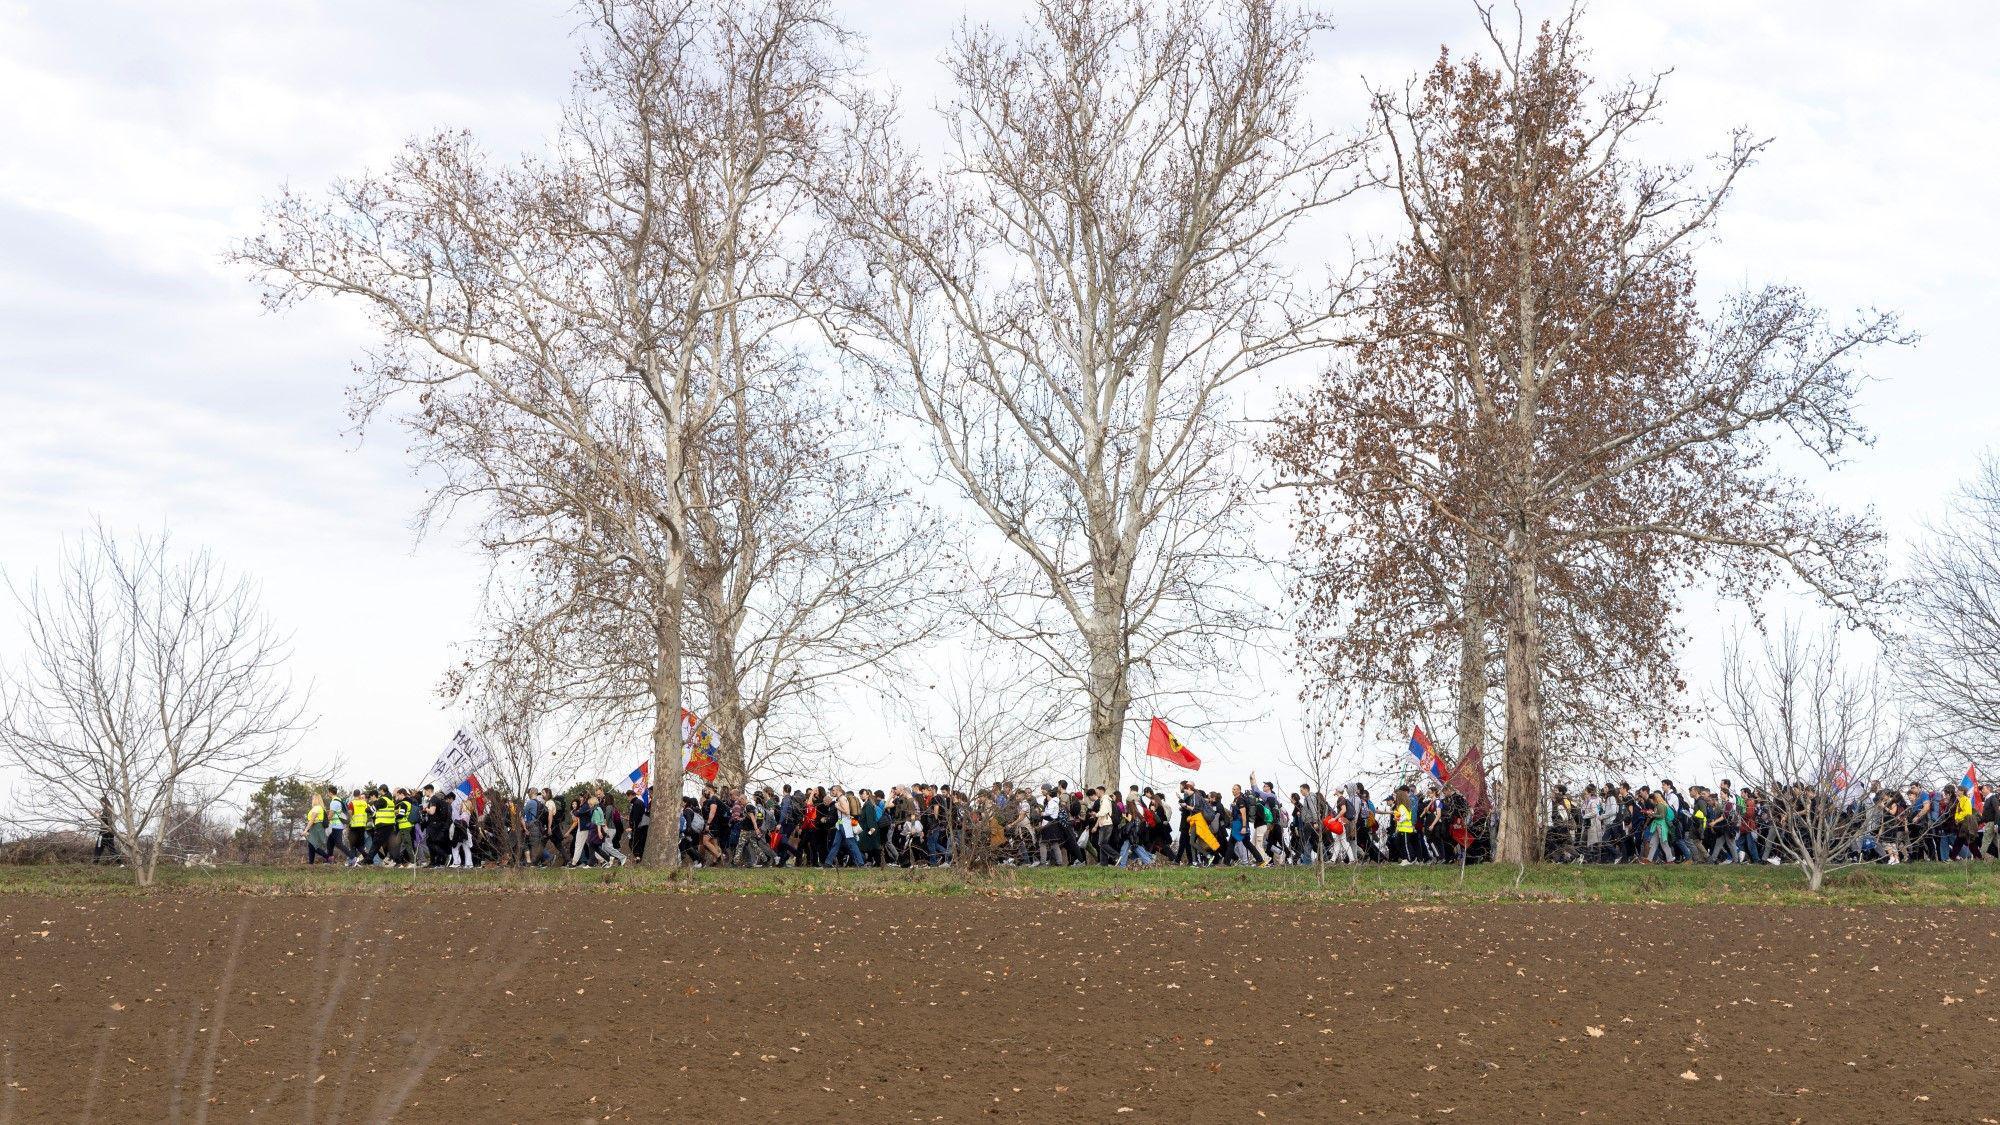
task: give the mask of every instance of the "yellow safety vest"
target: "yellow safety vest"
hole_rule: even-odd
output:
[[[350,807],[350,826],[357,828],[370,828],[370,821],[369,804],[365,798],[356,797],[351,800]]]
[[[400,829],[408,829],[412,827],[411,816],[411,802],[407,799],[403,799],[396,802],[396,826]]]
[[[1414,832],[1414,828],[1410,811],[1406,805],[1397,805],[1394,809],[1395,830],[1400,833]]]
[[[309,824],[317,824],[323,822],[326,818],[326,811],[323,806],[314,805],[308,808],[307,818]]]
[[[374,816],[376,826],[392,826],[396,820],[396,805],[394,799],[387,795],[378,798]]]

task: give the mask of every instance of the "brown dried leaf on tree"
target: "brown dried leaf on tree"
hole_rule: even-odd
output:
[[[1270,449],[1300,491],[1306,660],[1322,677],[1384,695],[1403,714],[1422,706],[1430,684],[1447,683],[1461,751],[1502,734],[1501,860],[1536,858],[1553,737],[1614,762],[1668,734],[1679,716],[1675,606],[1703,578],[1745,599],[1783,575],[1859,617],[1883,596],[1877,525],[1823,503],[1779,463],[1787,445],[1832,466],[1869,435],[1852,411],[1862,351],[1904,338],[1891,315],[1871,312],[1836,327],[1793,288],[1774,286],[1735,295],[1706,312],[1697,304],[1693,252],[1764,142],[1739,131],[1708,174],[1639,159],[1632,134],[1658,118],[1662,77],[1605,86],[1587,74],[1575,12],[1534,32],[1501,30],[1486,11],[1492,61],[1444,55],[1422,80],[1374,96],[1383,145],[1375,179],[1400,205],[1405,229],[1378,282],[1368,341],[1295,404]]]

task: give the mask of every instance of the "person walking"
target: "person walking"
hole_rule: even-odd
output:
[[[1390,856],[1398,862],[1399,866],[1407,866],[1413,864],[1413,842],[1416,837],[1415,816],[1410,803],[1410,792],[1408,786],[1399,786],[1393,793],[1391,812],[1393,833],[1390,844]]]
[[[589,803],[595,857],[619,866],[625,866],[626,857],[615,845],[611,832],[609,811],[597,795],[593,794]]]
[[[373,864],[375,857],[372,845],[370,802],[361,789],[355,788],[348,802],[350,841],[353,853],[350,857],[349,865]]]
[[[641,789],[636,787],[631,791],[626,819],[631,827],[632,838],[631,857],[634,863],[643,863],[647,845],[651,820],[651,787]]]
[[[344,861],[352,858],[353,853],[348,845],[347,818],[347,805],[336,788],[330,787],[320,795],[326,812],[326,862],[335,863],[333,856],[337,851]]]
[[[545,807],[541,791],[530,788],[521,811],[522,826],[526,842],[526,864],[537,867],[545,866],[546,856],[546,838],[547,824]]]
[[[319,791],[314,789],[307,812],[305,840],[308,851],[308,866],[314,865],[323,854],[327,863],[332,863],[332,854],[328,846],[327,810],[324,797]]]
[[[831,843],[824,862],[826,867],[838,867],[843,859],[850,861],[853,866],[860,867],[865,864],[858,843],[858,802],[854,795],[834,786],[831,792],[833,819]]]
[[[449,837],[452,843],[451,856],[447,866],[453,868],[470,868],[474,866],[471,828],[472,802],[468,794],[453,790],[451,794],[452,817]]]
[[[415,815],[413,794],[407,788],[399,788],[395,791],[394,810],[394,858],[403,866],[416,866],[417,854],[415,846],[415,824],[418,819]]]
[[[396,828],[396,804],[388,786],[384,785],[375,791],[370,812],[374,845],[378,859],[386,866],[396,867],[394,847]]]
[[[93,851],[93,864],[108,862],[116,863],[121,860],[115,837],[115,823],[109,795],[104,793],[101,798],[96,820],[96,839]]]
[[[591,838],[594,830],[593,819],[591,814],[594,798],[580,795],[571,799],[569,807],[571,816],[575,826],[572,836],[568,866],[573,867],[585,866],[587,857],[593,855],[594,843]]]

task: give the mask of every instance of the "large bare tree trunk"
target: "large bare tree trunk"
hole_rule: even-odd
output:
[[[704,619],[708,637],[703,669],[708,702],[707,719],[718,740],[719,784],[739,788],[748,781],[745,734],[748,726],[742,705],[743,687],[737,666],[736,633],[727,598],[724,573],[697,572],[693,598]]]
[[[657,663],[651,686],[654,704],[652,740],[652,827],[649,833],[645,861],[652,866],[678,863],[680,838],[680,782],[686,765],[680,713],[682,709],[681,673],[683,632],[681,609],[684,583],[679,565],[670,562],[671,577],[663,598],[665,605],[656,616]]]
[[[1485,727],[1485,698],[1488,691],[1486,585],[1490,577],[1490,549],[1483,540],[1471,536],[1467,542],[1465,582],[1461,598],[1459,629],[1459,671],[1456,705],[1456,751],[1461,761],[1483,742]]]
[[[1121,635],[1115,624],[1119,598],[1101,584],[1096,599],[1094,629],[1085,637],[1089,650],[1089,688],[1090,722],[1086,740],[1083,784],[1087,789],[1102,785],[1117,790],[1121,781],[1121,758],[1123,730],[1130,702],[1129,667],[1121,651]]]
[[[1542,635],[1539,614],[1539,578],[1534,552],[1523,529],[1517,528],[1510,542],[1508,592],[1506,603],[1506,743],[1503,764],[1505,784],[1495,856],[1500,863],[1533,862],[1541,857],[1540,802],[1544,756],[1540,678]]]

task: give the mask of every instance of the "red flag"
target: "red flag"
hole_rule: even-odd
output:
[[[1477,813],[1487,805],[1486,783],[1484,775],[1482,750],[1476,746],[1466,753],[1464,757],[1448,776],[1447,785],[1465,797],[1473,811]]]
[[[1169,730],[1166,723],[1160,717],[1152,717],[1146,755],[1164,760],[1191,770],[1200,768],[1200,760],[1185,747]]]

